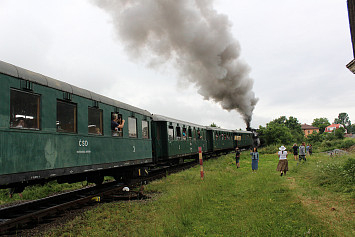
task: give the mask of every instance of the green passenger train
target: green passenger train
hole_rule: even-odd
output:
[[[235,146],[248,147],[253,145],[252,133],[248,131],[228,130],[203,126],[158,115],[153,115],[147,111],[109,98],[46,76],[0,61],[0,188],[15,188],[19,193],[28,185],[39,184],[54,180],[60,182],[74,182],[86,180],[98,184],[102,183],[105,176],[111,176],[118,180],[129,178],[137,174],[143,174],[162,165],[182,162],[186,159],[198,159],[198,147],[202,147],[203,153],[212,153],[234,149]],[[122,123],[122,129],[114,126]]]

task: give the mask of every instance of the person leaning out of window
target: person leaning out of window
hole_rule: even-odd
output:
[[[124,126],[125,120],[120,118],[119,119],[117,114],[113,114],[112,116],[111,123],[111,129],[114,133],[115,132],[114,136],[117,136],[117,132],[121,132],[121,130]]]

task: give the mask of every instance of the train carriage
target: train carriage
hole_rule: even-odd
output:
[[[198,154],[198,147],[202,147],[202,152],[207,152],[206,128],[203,126],[159,115],[153,115],[153,119],[152,128],[154,140],[153,141],[153,155],[156,161],[156,162],[165,161],[170,159],[179,158],[186,158],[191,157]]]
[[[49,179],[68,180],[75,181],[84,179],[100,183],[105,175],[120,176],[128,170],[123,168],[152,162],[151,129],[152,116],[149,112],[65,83],[0,61],[0,187],[23,186],[43,182]],[[121,131],[111,131],[111,118],[114,114],[127,121]]]
[[[229,130],[215,127],[207,127],[208,147],[208,151],[213,152],[223,151],[232,150],[234,147],[234,143],[233,138],[234,140],[233,134],[233,130]]]
[[[253,146],[253,133],[249,131],[235,130],[233,131],[234,141],[234,147],[245,148],[249,148]]]

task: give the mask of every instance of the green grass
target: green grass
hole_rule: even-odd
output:
[[[67,184],[68,183],[63,184],[59,184],[54,181],[52,181],[48,183],[42,186],[43,185],[38,185],[26,187],[24,191],[22,192],[23,198],[21,198],[18,194],[14,194],[12,199],[9,196],[9,192],[7,189],[3,190],[0,190],[0,205],[5,204],[22,201],[25,200],[33,200],[43,198],[53,194],[62,192],[68,190],[73,190],[84,187],[86,183],[86,182],[81,183]]]
[[[18,194],[14,194],[12,198],[9,197],[9,189],[0,189],[0,205],[14,203],[22,201],[33,200],[44,198],[49,196],[55,194],[67,191],[83,188],[89,185],[95,185],[85,182],[87,181],[69,184],[67,183],[59,184],[55,181],[51,181],[43,185],[38,185],[30,186],[26,187],[22,194],[22,199]],[[111,177],[105,177],[104,181],[111,181],[114,179]]]
[[[199,176],[199,166],[180,173],[171,175],[161,180],[153,182],[145,187],[145,192],[151,194],[153,199],[142,201],[134,201],[103,204],[87,212],[68,223],[48,231],[45,235],[50,236],[355,236],[353,218],[353,191],[339,191],[336,185],[344,185],[337,182],[323,185],[318,181],[324,167],[319,167],[319,162],[327,163],[333,161],[327,156],[315,154],[304,164],[297,165],[291,156],[289,160],[289,171],[286,177],[281,177],[276,170],[278,159],[276,154],[266,155],[261,155],[258,173],[251,173],[251,161],[249,155],[246,151],[242,156],[240,169],[236,168],[233,154],[204,162],[205,179],[201,180]],[[335,157],[340,164],[344,164],[349,157]]]

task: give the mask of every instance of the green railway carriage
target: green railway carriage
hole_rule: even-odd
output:
[[[208,151],[213,152],[224,151],[233,149],[234,145],[233,136],[233,132],[234,131],[225,129],[213,127],[206,127],[207,131],[208,145]]]
[[[23,186],[43,182],[48,179],[77,180],[85,179],[100,183],[105,175],[119,177],[132,170],[123,167],[135,167],[152,162],[151,126],[152,116],[149,112],[65,83],[0,61],[0,188],[15,186]],[[111,119],[114,115],[125,120],[124,129],[111,130]]]
[[[202,147],[202,152],[207,152],[206,128],[203,126],[187,122],[166,117],[159,115],[153,115],[152,129],[153,145],[153,155],[156,162],[164,161],[175,158],[182,157],[190,157],[198,154],[198,147]]]
[[[253,146],[253,133],[249,131],[235,130],[233,131],[234,141],[234,147],[238,147],[237,146],[241,148],[249,148]]]

